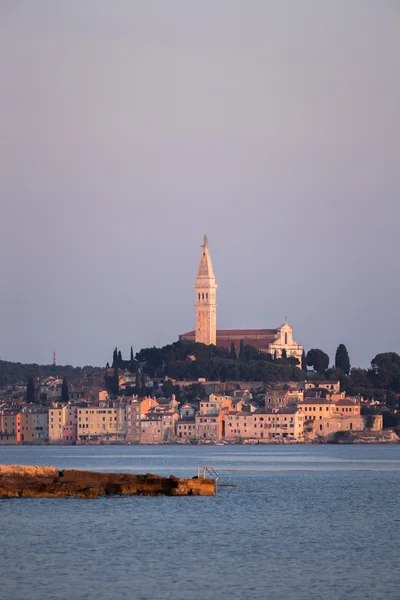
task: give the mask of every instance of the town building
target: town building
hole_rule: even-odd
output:
[[[75,442],[77,438],[77,421],[78,409],[76,405],[72,404],[58,404],[49,409],[49,440],[51,444],[70,443]]]
[[[305,416],[302,410],[295,406],[281,408],[273,411],[268,409],[259,409],[253,413],[231,411],[226,414],[225,439],[233,441],[246,441],[262,443],[285,441],[302,441],[304,437],[304,428]]]
[[[16,414],[16,443],[44,443],[48,441],[48,411],[42,407],[26,408]]]
[[[5,444],[11,444],[16,443],[16,426],[18,410],[10,410],[6,408],[2,408],[0,411],[0,443]]]
[[[84,407],[78,407],[77,420],[77,443],[83,444],[86,443],[113,442],[124,442],[126,433],[126,414],[125,405],[117,402],[114,406],[109,403],[105,406],[101,406],[88,405]]]
[[[151,444],[166,443],[175,440],[175,425],[179,418],[178,413],[171,410],[155,410],[147,413],[147,414],[141,421],[141,444]]]
[[[286,406],[267,416],[268,441],[286,440],[303,441],[304,437],[304,427],[306,416],[300,407],[294,406]]]

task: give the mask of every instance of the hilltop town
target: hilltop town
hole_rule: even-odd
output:
[[[354,441],[363,442],[399,442],[400,356],[392,352],[376,355],[369,370],[351,368],[347,348],[339,343],[333,367],[329,368],[329,357],[320,349],[314,348],[305,353],[302,345],[294,340],[292,327],[287,321],[272,329],[250,329],[216,330],[216,282],[207,239],[205,235],[195,287],[196,312],[195,329],[180,335],[178,341],[162,348],[146,348],[134,354],[133,348],[127,361],[115,347],[111,363],[103,369],[89,367],[82,369],[53,365],[47,368],[34,365],[15,365],[0,361],[0,444],[80,444],[243,443],[298,443]]]

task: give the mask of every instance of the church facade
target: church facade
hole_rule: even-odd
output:
[[[216,291],[217,287],[216,280],[212,265],[207,236],[204,236],[198,272],[195,285],[196,299],[195,309],[196,313],[196,329],[178,336],[180,340],[187,340],[229,349],[233,343],[238,354],[241,340],[247,345],[251,345],[261,351],[280,358],[285,350],[287,358],[293,356],[301,362],[303,350],[303,346],[294,340],[292,327],[287,321],[282,325],[274,329],[250,329],[216,330]]]

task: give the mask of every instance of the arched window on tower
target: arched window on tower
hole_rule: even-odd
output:
[[[204,293],[202,293],[202,300],[204,300]]]
[[[206,293],[206,300],[208,300],[208,293]]]
[[[285,345],[289,344],[288,343],[288,335],[286,331],[285,333]]]
[[[198,299],[200,302],[200,293],[198,293]]]

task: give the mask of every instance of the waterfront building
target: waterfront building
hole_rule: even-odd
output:
[[[266,426],[268,433],[268,441],[287,440],[303,441],[304,437],[304,426],[306,419],[305,414],[301,408],[297,406],[286,406],[270,414],[266,417],[267,421]]]
[[[226,416],[225,439],[233,441],[246,441],[263,443],[287,440],[298,441],[302,441],[304,436],[304,428],[305,416],[302,410],[294,406],[287,406],[274,411],[267,409],[259,409],[252,413],[248,413],[241,411],[229,411]]]
[[[126,404],[126,442],[131,443],[140,443],[141,437],[141,402],[137,399],[134,399],[131,403]]]
[[[303,410],[306,417],[306,425],[309,429],[309,433],[311,437],[318,436],[327,437],[339,431],[362,431],[366,429],[366,418],[361,415],[360,405],[355,399],[347,398],[341,398],[336,401],[323,398],[306,398],[299,405]],[[383,419],[382,415],[375,415],[371,429],[377,431],[381,430],[383,426]]]
[[[72,404],[65,404],[67,405],[58,404],[49,409],[49,441],[54,444],[65,443],[72,443],[76,441],[77,435],[77,421],[78,409],[76,405]]]
[[[173,441],[175,438],[175,425],[179,418],[179,414],[174,411],[170,410],[155,410],[147,413],[147,414],[141,421],[141,444],[153,444]]]
[[[194,418],[184,418],[177,421],[177,435],[178,441],[181,440],[191,441],[196,439],[196,422]]]
[[[0,444],[11,444],[16,443],[16,425],[18,410],[10,410],[6,408],[0,410]]]
[[[78,407],[77,438],[77,443],[94,443],[104,441],[124,442],[126,433],[126,416],[125,405],[116,402],[115,406],[97,406],[91,405],[83,407]]]
[[[43,443],[48,441],[48,411],[42,407],[35,408],[26,408],[16,414],[16,443]]]
[[[258,409],[252,413],[241,411],[228,411],[225,418],[225,439],[231,441],[247,440],[250,441],[264,441],[266,437],[266,411]]]

